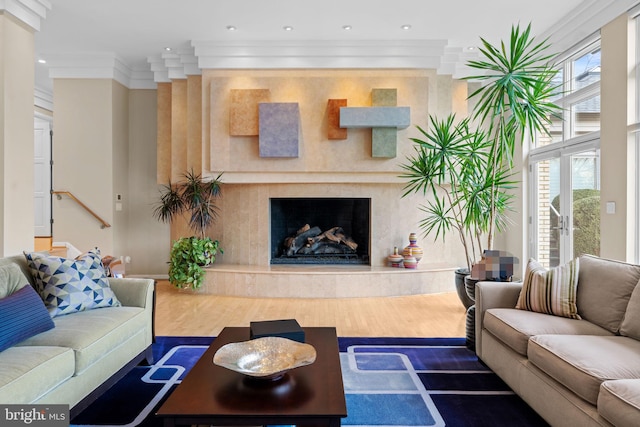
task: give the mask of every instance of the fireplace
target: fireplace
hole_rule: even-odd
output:
[[[371,199],[367,198],[271,198],[270,205],[271,264],[370,264],[370,227]]]

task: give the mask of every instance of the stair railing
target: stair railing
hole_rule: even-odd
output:
[[[63,195],[67,196],[73,200],[102,224],[100,227],[102,229],[111,227],[111,225],[104,220],[82,202],[74,195],[70,192],[66,191],[53,191],[52,189],[51,194],[56,195],[57,199],[61,200]]]

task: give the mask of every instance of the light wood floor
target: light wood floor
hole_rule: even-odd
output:
[[[171,286],[168,281],[158,281],[156,289],[156,336],[217,336],[224,326],[249,326],[250,321],[285,319],[294,318],[304,327],[323,326],[336,326],[338,336],[347,337],[461,337],[465,335],[465,310],[455,293],[393,297],[371,298],[317,299],[247,298],[208,295],[178,290]]]

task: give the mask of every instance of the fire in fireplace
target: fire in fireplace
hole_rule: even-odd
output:
[[[271,264],[370,264],[370,199],[366,198],[272,198],[270,202],[271,224]]]

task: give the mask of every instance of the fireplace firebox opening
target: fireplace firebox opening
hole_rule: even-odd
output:
[[[370,264],[370,232],[371,198],[271,198],[270,204],[271,246],[271,264]]]

